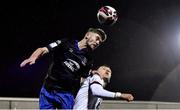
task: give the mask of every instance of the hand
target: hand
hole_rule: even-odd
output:
[[[34,58],[27,58],[29,59],[25,59],[20,65],[20,67],[23,67],[27,64],[31,65],[34,64],[36,59]]]
[[[133,94],[122,93],[120,97],[128,101],[133,101],[134,99],[135,98],[131,95]]]

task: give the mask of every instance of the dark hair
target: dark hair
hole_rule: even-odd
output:
[[[107,67],[111,69],[111,67],[109,65],[105,64],[101,65],[99,65],[94,67],[93,70],[97,70],[99,68],[103,66]]]
[[[102,29],[98,28],[90,28],[89,27],[88,32],[92,32],[96,33],[100,35],[102,39],[102,43],[103,42],[107,39],[107,35],[106,34]]]

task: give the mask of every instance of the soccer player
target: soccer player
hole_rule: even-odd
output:
[[[109,83],[111,76],[111,70],[109,66],[103,65],[104,66],[100,66],[97,70],[94,70],[92,71],[90,76],[86,78],[77,94],[76,98],[75,99],[75,103],[73,107],[73,109],[81,110],[94,109],[98,109],[100,104],[101,104],[102,100],[103,97],[112,98],[120,99],[124,99],[128,101],[131,101],[135,98],[131,95],[133,94],[117,92],[112,92],[104,89],[104,88],[108,82]]]
[[[89,28],[87,32],[85,34],[82,40],[78,41],[79,40],[74,40],[62,39],[52,43],[44,47],[41,47],[35,50],[30,57],[24,60],[20,65],[20,67],[24,67],[26,65],[30,65],[34,64],[36,60],[46,54],[51,53],[53,58],[52,59],[52,63],[50,64],[48,72],[43,85],[41,89],[40,94],[39,101],[40,109],[71,109],[73,105],[74,101],[74,94],[76,94],[80,86],[80,78],[83,77],[87,77],[90,69],[91,69],[93,63],[93,59],[91,57],[91,52],[97,48],[101,43],[105,41],[107,37],[106,36],[105,32],[101,29],[97,28]]]

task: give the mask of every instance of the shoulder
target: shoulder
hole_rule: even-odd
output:
[[[69,47],[74,47],[78,42],[78,40],[70,38],[64,38],[60,39],[60,40],[62,44],[63,45],[67,45]]]
[[[94,74],[90,79],[90,83],[97,82],[102,83],[102,79],[101,78],[98,74]]]
[[[68,40],[67,38],[63,38],[61,39],[55,40],[47,45],[46,47],[49,51],[53,51],[58,47],[60,46],[61,48],[62,46],[67,44]]]
[[[53,42],[55,42],[59,44],[64,44],[74,42],[74,40],[72,39],[67,38],[63,37],[64,38],[57,39]]]

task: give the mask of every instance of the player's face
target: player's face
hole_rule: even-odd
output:
[[[89,32],[86,34],[87,40],[87,46],[91,48],[93,51],[95,49],[101,44],[102,40],[99,34],[91,32]]]
[[[112,72],[110,68],[105,66],[100,66],[102,67],[98,68],[98,74],[99,72],[102,78],[107,78],[108,80],[111,76]]]

